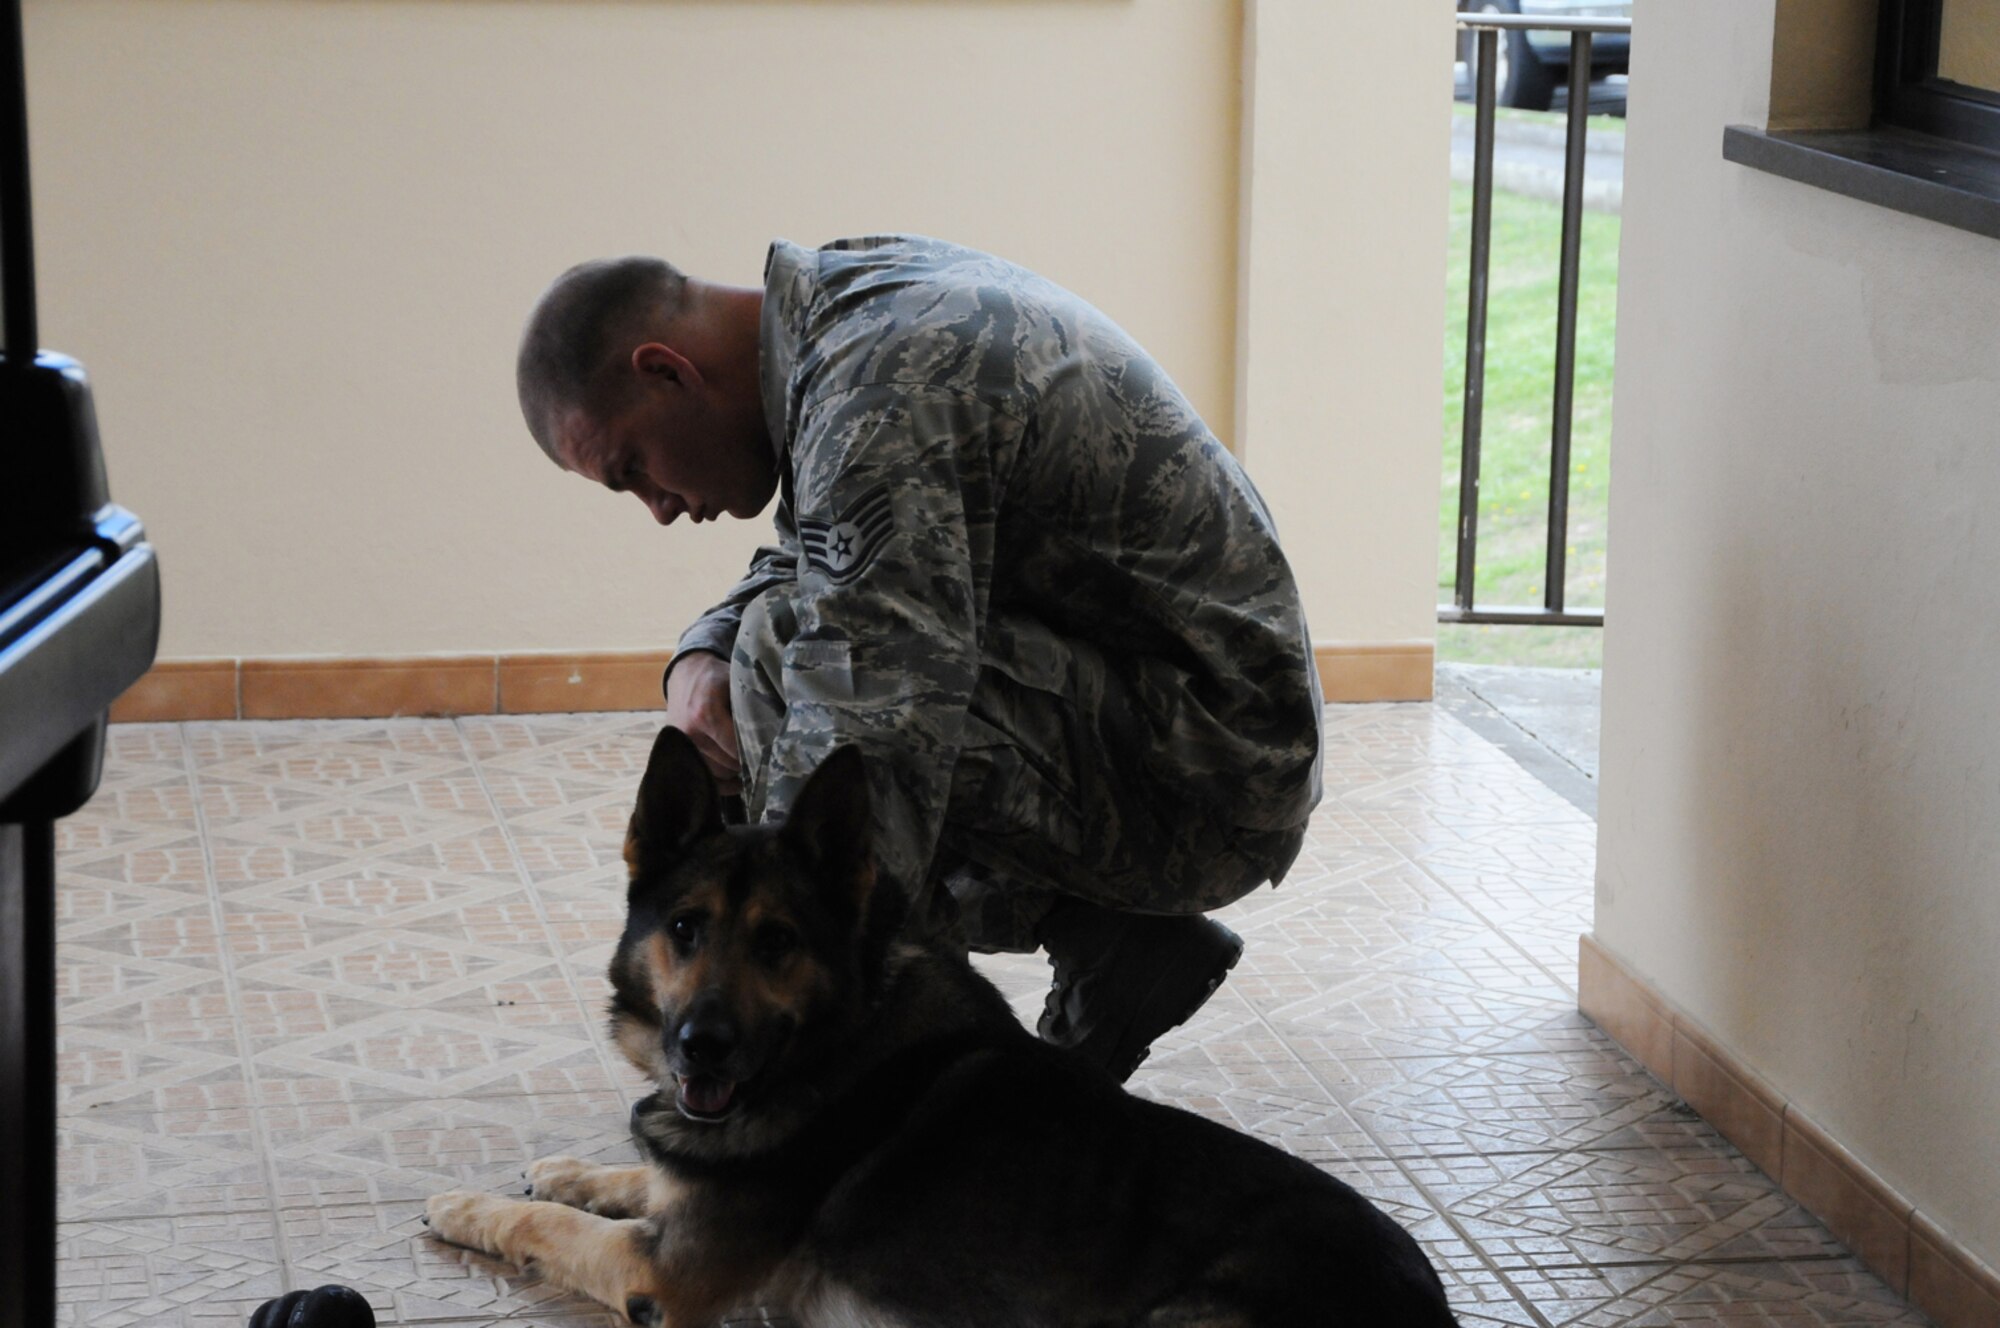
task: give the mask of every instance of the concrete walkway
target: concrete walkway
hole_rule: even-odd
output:
[[[1595,820],[1600,718],[1601,671],[1590,670],[1439,664],[1436,670],[1436,703],[1503,750],[1544,785]]]

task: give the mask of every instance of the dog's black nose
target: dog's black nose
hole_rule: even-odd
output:
[[[715,1070],[726,1061],[736,1046],[737,1034],[732,1022],[725,1016],[713,1011],[690,1017],[680,1028],[678,1038],[681,1053],[690,1069]]]

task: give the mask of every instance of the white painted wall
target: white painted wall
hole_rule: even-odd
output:
[[[651,249],[718,280],[754,283],[770,236],[807,242],[891,227],[942,235],[1006,254],[1074,288],[1121,320],[1165,364],[1274,500],[1320,638],[1334,642],[1430,641],[1433,621],[1450,69],[1449,7],[1338,0],[1255,0],[1259,49],[1244,50],[1245,0],[563,0],[172,0],[26,0],[45,343],[81,357],[94,373],[115,497],[142,514],[162,553],[167,607],[162,658],[659,648],[734,578],[767,521],[659,532],[637,505],[556,475],[528,440],[513,406],[512,359],[520,318],[551,276],[582,256]],[[1245,69],[1258,125],[1245,158]]]
[[[1245,53],[1250,93],[1246,124],[1238,437],[1246,464],[1269,502],[1301,583],[1315,639],[1326,644],[1434,641],[1449,189],[1453,14],[1449,3],[1381,3],[1377,0],[1252,0]]]
[[[662,647],[735,576],[769,521],[659,532],[638,505],[557,475],[526,437],[513,402],[512,361],[520,320],[545,283],[573,260],[650,249],[721,281],[756,283],[769,237],[819,240],[890,228],[939,234],[1011,256],[1085,294],[1147,343],[1225,434],[1232,421],[1241,9],[1235,0],[961,0],[818,3],[358,0],[318,5],[259,0],[28,0],[26,17],[45,343],[79,356],[93,371],[115,497],[142,514],[161,549],[167,598],[163,658]]]
[[[1980,1258],[2000,1262],[2000,631],[2000,243],[1724,163],[1722,126],[1763,123],[1770,81],[1773,0],[1639,0],[1627,144],[1611,523],[1616,542],[1605,650],[1597,937]]]

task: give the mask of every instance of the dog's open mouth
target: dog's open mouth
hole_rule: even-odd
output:
[[[684,1117],[699,1121],[719,1121],[728,1116],[736,1101],[737,1082],[717,1076],[696,1074],[678,1078],[677,1107]]]

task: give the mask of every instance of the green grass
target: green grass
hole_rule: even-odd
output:
[[[1560,205],[1495,191],[1493,212],[1475,606],[1540,605],[1543,597],[1560,225]],[[1600,607],[1604,592],[1610,423],[1619,218],[1586,211],[1581,250],[1565,595],[1568,608]],[[1470,187],[1453,187],[1445,386],[1444,473],[1440,514],[1439,603],[1450,603],[1455,572],[1471,210]],[[1598,668],[1601,658],[1600,629],[1439,625],[1438,658],[1445,661]]]

